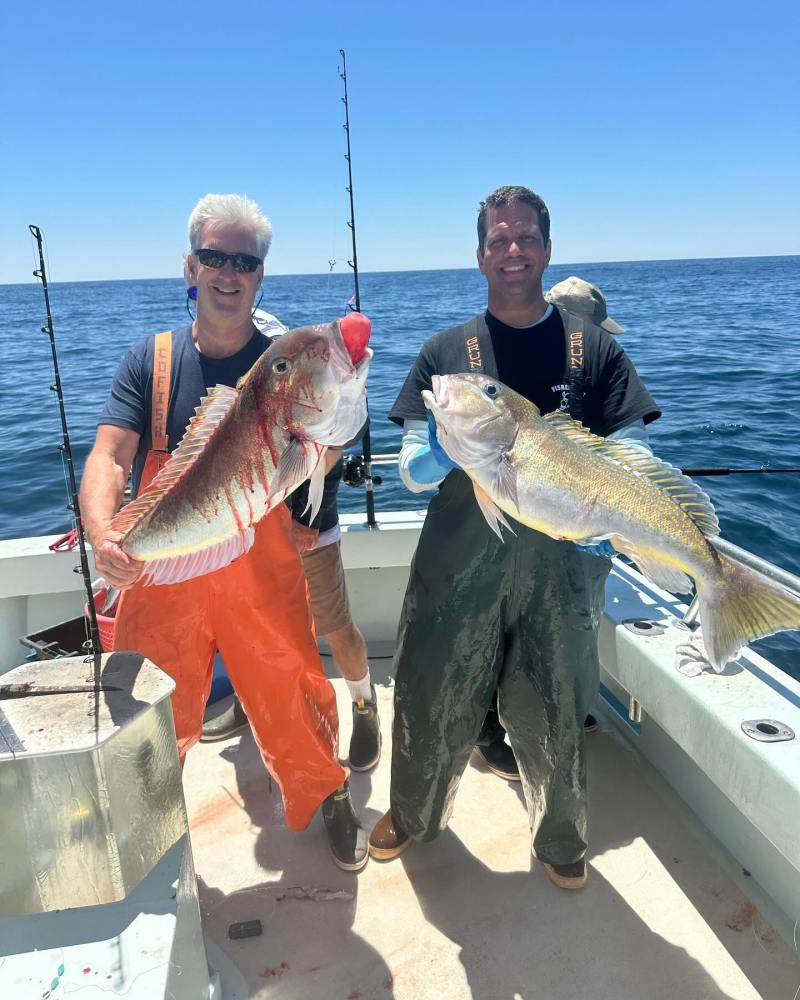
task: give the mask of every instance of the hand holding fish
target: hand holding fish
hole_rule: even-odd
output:
[[[433,415],[429,410],[428,415],[428,432],[429,446],[432,457],[438,464],[445,474],[451,470],[460,467],[450,457],[441,446],[438,441],[436,423]]]
[[[102,533],[100,541],[92,543],[93,553],[97,572],[112,586],[121,590],[134,585],[143,573],[144,563],[130,556],[120,548],[118,542],[123,537],[120,532],[113,530],[109,525],[108,530]]]
[[[721,554],[712,542],[719,533],[718,520],[708,496],[679,470],[637,447],[596,436],[566,414],[559,411],[542,416],[536,406],[495,379],[477,374],[433,376],[431,390],[423,390],[423,400],[436,419],[439,444],[472,480],[476,499],[490,527],[502,538],[501,525],[512,530],[504,514],[553,538],[591,546],[608,539],[617,551],[629,556],[649,579],[669,592],[688,593],[694,579],[700,603],[700,615],[709,663],[718,671],[748,642],[784,629],[800,629],[800,600],[783,587]]]

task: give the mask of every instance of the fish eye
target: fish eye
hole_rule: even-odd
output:
[[[291,370],[292,366],[292,362],[288,359],[284,358],[278,358],[272,364],[272,371],[278,374],[284,374]]]
[[[498,386],[490,382],[484,389],[485,394],[491,398],[495,398],[499,393],[500,391]]]

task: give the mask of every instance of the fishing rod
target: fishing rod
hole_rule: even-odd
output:
[[[352,244],[352,259],[347,262],[353,271],[354,283],[353,311],[361,312],[357,253],[356,230],[353,187],[347,76],[345,50],[339,49],[342,62],[339,74],[343,84],[344,93],[342,99],[345,112],[345,121],[343,126],[346,138],[346,150],[345,157],[348,169],[348,184],[346,189],[349,195],[350,215],[348,226],[351,230]],[[376,527],[377,523],[375,514],[374,485],[380,483],[380,479],[372,476],[371,465],[372,460],[369,415],[367,410],[367,425],[361,440],[362,452],[360,467],[356,470],[348,469],[348,481],[350,485],[361,485],[362,481],[366,490],[366,501],[367,523],[370,527]]]
[[[355,220],[350,135],[349,108],[345,51],[341,48],[339,51],[342,58],[342,68],[339,74],[343,82],[344,94],[342,98],[345,112],[345,121],[343,126],[346,137],[346,149],[345,158],[348,165],[348,184],[346,189],[349,195],[350,211],[350,219],[347,223],[352,235],[352,260],[348,260],[348,265],[353,269],[355,296],[355,311],[361,311],[360,302]]]
[[[33,271],[33,276],[41,281],[44,295],[47,320],[47,325],[40,328],[41,332],[49,334],[55,380],[50,389],[56,393],[59,405],[62,430],[62,442],[58,447],[65,459],[68,475],[71,501],[66,507],[74,516],[80,555],[80,567],[75,567],[75,572],[81,572],[87,595],[87,610],[89,622],[89,637],[83,645],[88,654],[99,656],[102,652],[99,634],[84,534],[81,518],[77,485],[68,428],[49,298],[49,291],[43,251],[43,236],[41,230],[36,225],[29,225],[29,229],[37,243],[39,262],[39,268]]]
[[[778,474],[786,473],[791,474],[800,473],[800,467],[769,467],[765,466],[756,468],[714,467],[680,468],[681,473],[687,476],[718,476],[738,474],[763,474],[767,473]],[[400,457],[399,453],[383,453],[372,455],[372,465],[387,465],[396,464]]]
[[[684,475],[691,476],[719,476],[737,474],[778,474],[787,473],[791,474],[800,473],[800,468],[788,467],[781,467],[775,468],[769,467],[747,468],[711,467],[702,467],[698,468],[685,468],[681,470]]]

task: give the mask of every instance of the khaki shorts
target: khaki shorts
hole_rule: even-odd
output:
[[[317,634],[323,636],[343,628],[352,622],[347,594],[339,540],[336,542],[302,554],[303,565],[308,584],[310,604]]]

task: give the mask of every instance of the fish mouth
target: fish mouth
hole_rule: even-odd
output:
[[[452,417],[469,416],[469,411],[465,405],[458,406],[458,398],[451,393],[447,378],[435,374],[432,378],[432,390],[422,390],[421,395],[425,406],[435,414],[439,411],[443,417]],[[498,419],[498,414],[490,413],[487,417],[474,419],[470,426],[474,430],[478,432],[483,430]]]
[[[434,416],[437,427],[437,435],[440,441],[449,441],[463,453],[462,467],[479,465],[496,452],[496,446],[491,435],[487,433],[488,429],[500,420],[500,414],[491,412],[484,416],[473,416],[465,402],[459,405],[458,396],[451,391],[448,377],[435,375],[432,378],[432,390],[421,390],[421,396],[426,407]]]
[[[352,377],[357,370],[353,364],[343,338],[336,322],[330,324],[329,331],[331,346],[331,358],[335,372],[344,379]]]
[[[432,375],[432,390],[422,390],[421,394],[426,407],[431,410],[439,409],[445,411],[452,406],[452,399],[449,390],[447,381],[442,377],[438,375]]]

